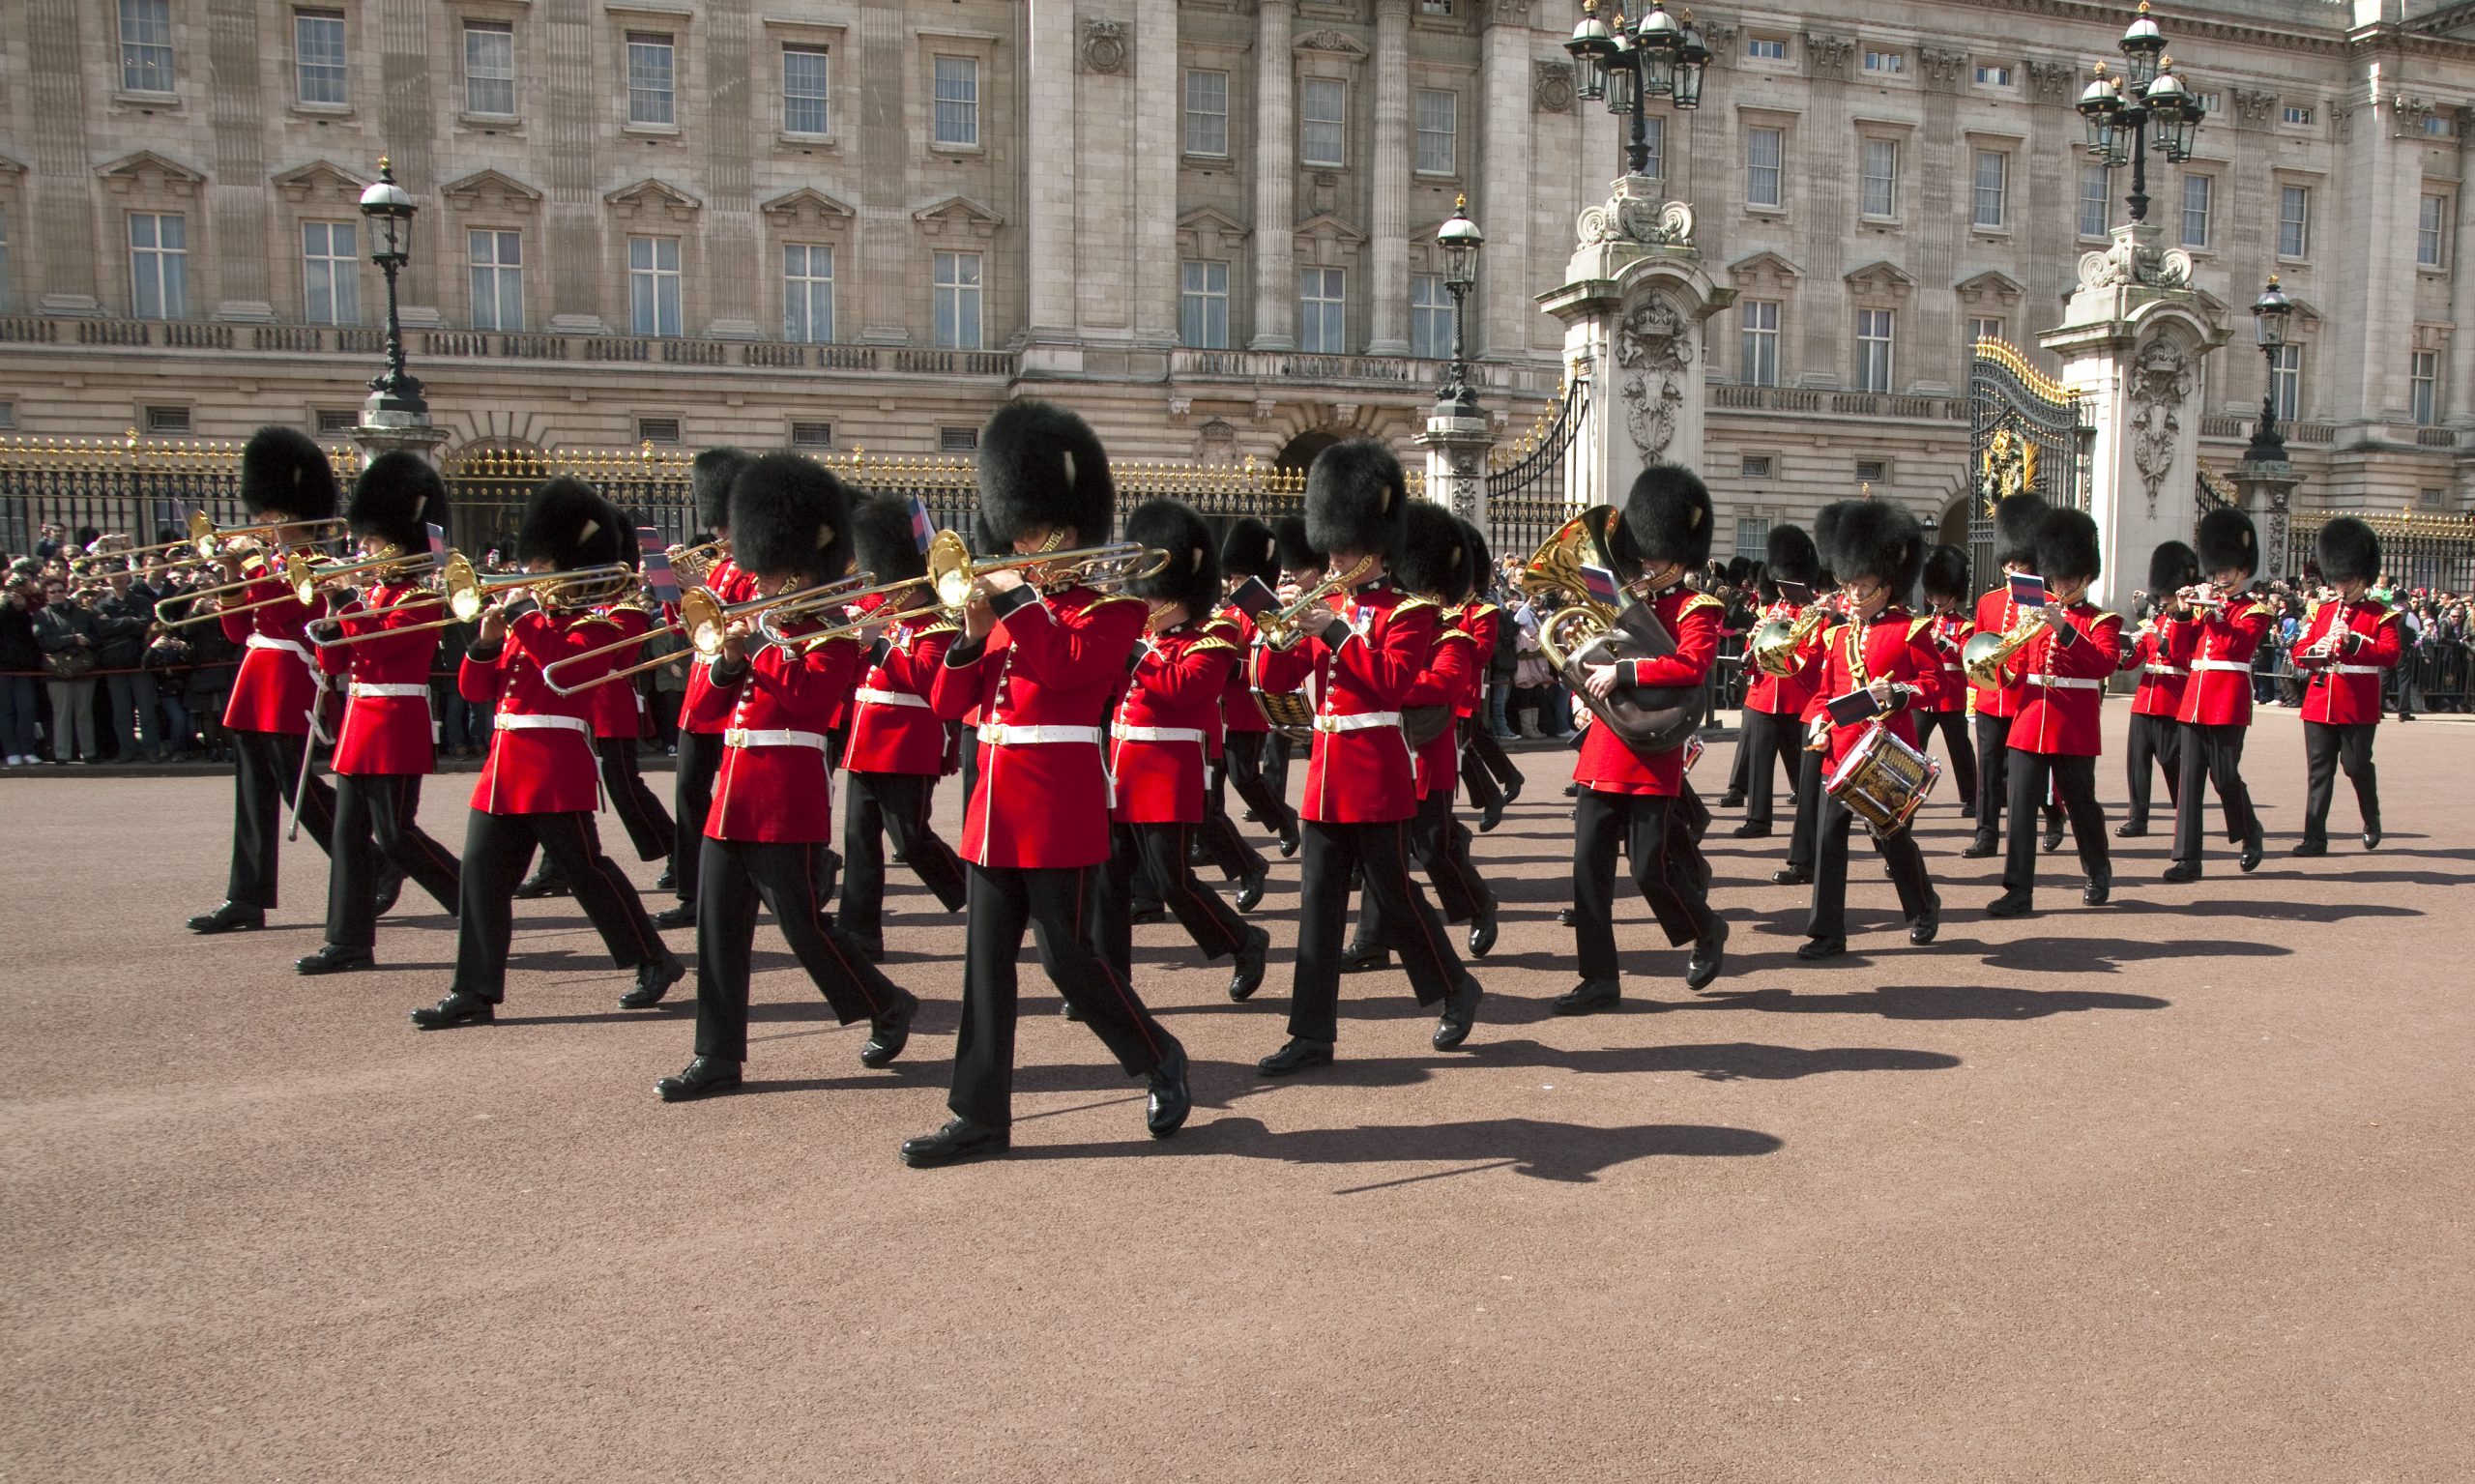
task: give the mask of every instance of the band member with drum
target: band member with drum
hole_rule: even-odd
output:
[[[708,817],[722,748],[720,730],[708,720],[689,724],[689,715],[711,716],[713,709],[701,703],[708,687],[710,660],[691,652],[684,655],[689,670],[682,705],[672,812],[674,822],[699,822]],[[751,456],[742,450],[725,446],[701,451],[690,465],[690,485],[698,517],[705,530],[726,544],[731,538],[729,497],[733,481]],[[655,925],[666,929],[697,923],[698,870],[702,848],[692,839],[690,849],[675,852],[671,864],[676,903],[654,917]],[[702,585],[726,605],[753,596],[746,576],[726,554],[711,566]]]
[[[699,889],[697,1013],[693,1059],[682,1072],[655,1083],[662,1101],[684,1101],[740,1087],[746,1058],[751,949],[760,900],[839,1023],[871,1022],[858,1060],[867,1068],[888,1066],[905,1048],[918,1001],[885,976],[851,939],[821,916],[814,860],[817,844],[830,837],[830,786],[823,723],[840,702],[862,653],[856,635],[802,641],[824,625],[819,615],[781,617],[772,627],[787,643],[754,634],[754,617],[732,618],[699,703],[725,723],[714,804],[703,824]],[[841,579],[850,572],[852,545],[847,493],[837,477],[803,455],[785,451],[757,456],[741,469],[730,494],[734,561],[761,597],[779,597]]]
[[[619,968],[634,970],[635,985],[619,1003],[627,1009],[654,1005],[687,971],[658,937],[631,882],[600,848],[595,823],[598,777],[593,743],[591,693],[582,685],[612,666],[613,655],[580,667],[569,695],[554,691],[541,674],[550,663],[607,645],[618,635],[590,605],[599,596],[588,584],[551,580],[558,572],[620,562],[620,543],[631,537],[615,508],[581,480],[561,476],[541,482],[528,501],[515,544],[522,571],[544,578],[529,598],[485,608],[458,674],[459,692],[470,702],[496,705],[489,754],[472,797],[462,858],[456,960],[451,991],[436,1004],[412,1011],[413,1024],[425,1030],[492,1022],[504,994],[514,893],[537,849],[549,852]]]
[[[836,924],[872,958],[882,957],[887,842],[948,913],[966,905],[963,863],[932,826],[933,794],[938,778],[950,770],[946,725],[931,709],[928,690],[961,628],[936,608],[907,500],[882,495],[859,504],[852,514],[859,566],[881,584],[917,578],[920,585],[888,595],[872,615],[883,622],[855,694],[845,756],[844,878],[836,909]]]
[[[2009,728],[2025,699],[2025,684],[2007,678],[2001,686],[1973,686],[1976,743],[1976,827],[1973,840],[1961,854],[1967,858],[1989,858],[1999,852],[2004,806],[2009,797]],[[1978,597],[1973,627],[1977,635],[2006,636],[2024,620],[2011,596],[2007,577],[2034,573],[2036,539],[2051,507],[2038,495],[2023,493],[2004,497],[1995,509],[1995,556],[2006,581]],[[2028,821],[2014,820],[2014,828],[2033,828]]]
[[[218,557],[226,583],[250,583],[223,601],[219,623],[228,640],[245,647],[223,720],[235,758],[235,814],[226,898],[218,908],[187,920],[189,931],[207,935],[263,927],[267,911],[277,904],[277,850],[279,813],[301,788],[298,815],[321,849],[331,851],[335,798],[329,784],[302,768],[313,710],[322,696],[305,628],[327,608],[323,595],[306,605],[287,599],[280,567],[303,529],[334,517],[337,492],[334,472],[323,451],[306,436],[289,427],[269,424],[253,434],[242,451],[238,490],[252,526],[275,527],[258,552],[244,554],[226,546]]]
[[[2176,593],[2169,602],[2169,615],[2177,621],[2168,661],[2189,670],[2179,717],[2181,757],[2173,860],[2162,878],[2171,884],[2198,880],[2202,873],[2203,815],[2207,786],[2213,785],[2221,801],[2229,840],[2240,845],[2239,868],[2248,874],[2263,858],[2264,836],[2239,768],[2254,705],[2251,670],[2259,647],[2274,622],[2271,608],[2249,591],[2258,564],[2257,531],[2248,513],[2220,506],[2200,517],[2195,545],[2207,584]]]
[[[1962,818],[1973,817],[1976,811],[1977,771],[1966,712],[1968,688],[1961,655],[1974,628],[1967,607],[1970,568],[1967,553],[1956,545],[1937,544],[1929,551],[1920,582],[1931,622],[1929,632],[1940,663],[1930,679],[1917,715],[1921,746],[1931,751],[1938,735],[1961,800]]]
[[[1926,620],[1916,619],[1896,599],[1914,587],[1924,561],[1925,539],[1915,517],[1888,501],[1858,500],[1826,509],[1816,527],[1828,537],[1821,558],[1837,575],[1847,619],[1824,636],[1820,711],[1811,726],[1827,750],[1827,770],[1833,777],[1878,723],[1884,737],[1915,748],[1913,705],[1940,661]],[[1801,960],[1836,957],[1847,949],[1844,910],[1853,812],[1835,791],[1823,800],[1808,940],[1796,952]],[[1913,945],[1930,945],[1937,934],[1940,905],[1911,829],[1902,828],[1873,838],[1894,884]]]
[[[1312,646],[1319,693],[1304,800],[1298,948],[1287,1044],[1257,1064],[1264,1075],[1283,1076],[1331,1062],[1336,1036],[1340,959],[1352,878],[1362,869],[1367,893],[1378,905],[1390,948],[1400,951],[1420,1005],[1443,1004],[1431,1043],[1442,1051],[1467,1041],[1482,991],[1462,965],[1432,905],[1408,874],[1410,821],[1416,811],[1416,778],[1402,712],[1431,657],[1441,617],[1434,603],[1408,595],[1385,579],[1406,539],[1409,497],[1400,465],[1389,450],[1375,440],[1358,437],[1325,449],[1308,471],[1305,495],[1305,543],[1327,556],[1328,576],[1297,608],[1283,610],[1300,648]]]
[[[948,650],[930,695],[938,714],[954,719],[978,707],[977,766],[960,842],[970,883],[963,1009],[955,1049],[946,1124],[901,1146],[904,1162],[922,1168],[1003,1151],[1009,1147],[1017,1000],[1016,963],[1024,931],[1033,927],[1042,966],[1079,1020],[1100,1037],[1128,1075],[1149,1080],[1146,1126],[1155,1139],[1173,1135],[1190,1113],[1186,1054],[1086,934],[1089,896],[1110,853],[1109,788],[1102,727],[1147,619],[1142,600],[1101,594],[1066,574],[1043,595],[1034,563],[977,572],[964,613],[963,637]],[[1114,521],[1115,491],[1104,449],[1081,419],[1055,404],[1025,398],[1005,405],[987,422],[978,443],[979,518],[990,542],[1033,558],[1108,541]]]
[[[1558,1014],[1578,1015],[1615,1008],[1620,998],[1620,969],[1613,923],[1616,857],[1620,846],[1630,858],[1634,882],[1673,946],[1693,944],[1684,983],[1697,992],[1715,980],[1723,966],[1729,928],[1708,907],[1703,881],[1678,847],[1689,838],[1670,818],[1685,786],[1685,745],[1645,753],[1628,744],[1606,720],[1594,719],[1585,734],[1575,769],[1575,929],[1581,982],[1552,1004]],[[1636,601],[1645,602],[1676,643],[1672,655],[1587,665],[1585,685],[1600,701],[1624,690],[1703,685],[1716,659],[1725,610],[1719,598],[1691,590],[1684,579],[1707,560],[1714,526],[1711,499],[1702,480],[1680,465],[1653,465],[1636,478],[1624,507],[1606,523],[1599,556]],[[1769,759],[1763,751],[1752,766],[1766,772]]]
[[[1795,669],[1782,677],[1749,664],[1739,749],[1749,758],[1745,785],[1745,819],[1732,833],[1737,838],[1767,838],[1773,831],[1777,771],[1771,759],[1786,770],[1791,800],[1801,763],[1800,717],[1818,683],[1819,647],[1805,646],[1797,652]],[[1767,602],[1756,623],[1799,624],[1807,604],[1820,597],[1812,590],[1820,577],[1820,562],[1813,539],[1800,526],[1779,525],[1769,531],[1762,586]],[[1813,843],[1810,834],[1791,838],[1788,868],[1810,879]],[[1800,597],[1779,587],[1783,583],[1804,589]]]
[[[1131,901],[1136,876],[1144,874],[1207,961],[1234,958],[1229,998],[1242,1003],[1262,985],[1270,940],[1268,932],[1245,922],[1213,890],[1195,880],[1188,853],[1192,832],[1205,818],[1208,727],[1241,655],[1210,617],[1223,592],[1210,532],[1201,516],[1179,502],[1160,498],[1138,507],[1127,518],[1123,539],[1170,554],[1163,571],[1132,580],[1127,592],[1148,605],[1148,635],[1111,726],[1110,772],[1114,782],[1110,857],[1092,897],[1092,938],[1123,981],[1131,981]]]
[[[2030,817],[2052,786],[2069,819],[2086,880],[2082,900],[2090,907],[2107,903],[2112,873],[2103,810],[2095,796],[2095,763],[2102,750],[2101,711],[2105,685],[2116,671],[2121,648],[2121,619],[2084,600],[2085,592],[2101,574],[2100,542],[2094,520],[2083,511],[2064,508],[2050,512],[2036,540],[2036,566],[2048,585],[2048,604],[2023,611],[2041,627],[2008,662],[2008,672],[2024,682],[2025,700],[2008,728],[2009,808],[2013,822]],[[1987,910],[1995,917],[2016,917],[2031,911],[2036,871],[2036,839],[2016,827],[2009,837],[2002,894]]]
[[[417,821],[422,777],[435,770],[428,678],[445,605],[420,585],[410,567],[376,570],[359,604],[327,622],[346,643],[327,643],[316,652],[322,670],[346,680],[346,706],[332,763],[336,778],[325,945],[295,961],[296,972],[308,976],[373,966],[377,898],[382,860],[428,891],[451,916],[458,911],[459,864]],[[425,458],[393,450],[372,459],[356,481],[344,517],[363,560],[394,556],[418,565],[428,552],[428,529],[447,519],[445,483]]]
[[[1241,659],[1233,669],[1222,701],[1225,776],[1259,821],[1278,838],[1281,856],[1295,856],[1300,842],[1296,812],[1270,785],[1266,774],[1266,749],[1272,728],[1252,698],[1252,676],[1260,638],[1252,618],[1233,601],[1219,605],[1215,618],[1230,630]],[[1268,590],[1277,590],[1280,579],[1277,539],[1271,526],[1249,515],[1234,521],[1221,546],[1221,561],[1225,581],[1232,592],[1250,578],[1258,580]]]
[[[2140,838],[2147,833],[2154,771],[2163,772],[2171,810],[2179,794],[2180,729],[2177,720],[2189,671],[2168,658],[2175,647],[2176,624],[2168,611],[2172,595],[2199,580],[2198,559],[2190,546],[2178,540],[2160,543],[2151,554],[2147,594],[2151,611],[2127,648],[2122,663],[2140,672],[2133,700],[2127,745],[2127,819],[2114,831],[2117,838]]]
[[[2404,654],[2401,615],[2386,604],[2367,597],[2368,588],[2380,571],[2381,552],[2377,535],[2366,522],[2343,515],[2324,523],[2317,536],[2317,550],[2322,579],[2337,589],[2337,598],[2320,602],[2294,652],[2295,664],[2309,675],[2302,707],[2308,771],[2304,838],[2293,854],[2312,858],[2327,854],[2327,825],[2336,773],[2341,764],[2354,787],[2366,850],[2376,849],[2383,833],[2373,749],[2381,712],[2384,672],[2400,663]]]

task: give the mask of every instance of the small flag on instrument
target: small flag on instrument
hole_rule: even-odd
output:
[[[1229,602],[1251,620],[1275,605],[1277,601],[1276,595],[1259,577],[1249,576],[1229,595]]]
[[[429,552],[433,558],[443,558],[448,551],[446,533],[441,525],[434,523],[426,523],[425,529]]]
[[[2047,586],[2042,576],[2018,572],[2009,576],[2009,596],[2015,605],[2023,607],[2044,607],[2047,603]]]
[[[924,502],[915,495],[909,501],[911,526],[917,550],[925,554],[933,540],[936,533],[935,523]]]
[[[1613,570],[1601,567],[1586,565],[1581,568],[1587,593],[1591,600],[1610,607],[1618,606],[1622,596],[1621,586]]]
[[[654,528],[638,527],[636,531],[641,556],[641,564],[649,592],[660,602],[667,604],[679,602],[682,595],[670,563],[666,545],[660,533]]]

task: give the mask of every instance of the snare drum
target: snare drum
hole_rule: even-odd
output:
[[[1311,745],[1313,738],[1314,708],[1304,691],[1270,692],[1256,688],[1251,693],[1259,710],[1272,729],[1301,746]]]
[[[1940,764],[1878,722],[1870,728],[1825,782],[1825,792],[1862,819],[1877,835],[1887,836],[1905,829],[1940,775]]]

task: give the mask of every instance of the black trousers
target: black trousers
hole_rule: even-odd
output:
[[[2127,751],[2128,824],[2145,829],[2150,816],[2152,770],[2163,771],[2171,810],[2180,794],[2181,728],[2171,716],[2135,713],[2130,719]]]
[[[1263,774],[1267,790],[1272,797],[1283,800],[1286,809],[1288,776],[1292,760],[1298,752],[1300,746],[1285,734],[1275,732],[1267,735],[1264,752]],[[1292,819],[1298,817],[1292,808],[1288,814]]]
[[[2049,779],[2070,820],[2077,852],[2084,872],[2093,879],[2111,876],[2110,843],[2105,829],[2105,814],[2095,796],[2095,757],[2044,754],[2012,747],[2009,761],[2009,810],[2014,821],[2034,816],[2046,796]],[[2007,843],[2002,884],[2006,892],[2031,893],[2035,884],[2039,842],[2036,831],[2014,828]]]
[[[1296,816],[1280,792],[1274,789],[1266,773],[1266,751],[1270,733],[1230,730],[1224,736],[1224,764],[1229,781],[1267,830],[1278,834],[1285,826],[1294,825]]]
[[[2308,771],[2308,786],[2304,837],[2308,842],[2325,843],[2336,774],[2341,765],[2352,784],[2365,832],[2377,833],[2381,829],[2376,771],[2373,754],[2376,723],[2335,724],[2308,721],[2304,723]]]
[[[375,945],[375,894],[383,858],[430,894],[451,916],[459,910],[460,875],[458,860],[417,825],[422,779],[418,774],[338,775],[335,787],[335,823],[332,841],[326,943],[365,949]]]
[[[1308,821],[1302,823],[1300,932],[1288,1030],[1291,1035],[1328,1042],[1337,1039],[1337,1006],[1343,941],[1352,881],[1362,869],[1370,903],[1377,909],[1384,933],[1382,945],[1400,953],[1419,1004],[1436,1004],[1459,983],[1465,972],[1433,907],[1409,877],[1410,821],[1354,824]]]
[[[1607,793],[1585,788],[1577,795],[1573,883],[1577,950],[1584,979],[1614,979],[1620,972],[1613,921],[1616,858],[1619,846],[1628,856],[1635,885],[1674,946],[1693,941],[1708,931],[1712,916],[1690,864],[1674,849],[1688,834],[1674,824],[1677,799]]]
[[[1483,809],[1508,796],[1521,776],[1482,713],[1458,719],[1459,747],[1458,773],[1466,786],[1471,807]]]
[[[675,852],[674,821],[645,782],[638,766],[638,740],[631,738],[597,738],[596,746],[605,796],[620,819],[640,860],[649,861],[669,857]],[[693,822],[701,829],[702,818]]]
[[[862,939],[882,941],[886,869],[885,841],[890,837],[895,856],[904,861],[949,913],[965,906],[966,887],[961,860],[931,826],[935,775],[851,772],[845,774],[843,874],[835,921],[844,932]]]
[[[1243,838],[1226,810],[1227,775],[1225,761],[1207,762],[1206,818],[1192,834],[1207,859],[1221,870],[1225,880],[1237,881],[1268,865],[1259,852]]]
[[[1823,791],[1826,755],[1823,751],[1800,747],[1795,774],[1794,815],[1788,863],[1792,868],[1813,868],[1817,859],[1817,842],[1825,797]]]
[[[2179,765],[2180,780],[2176,801],[2173,859],[2197,861],[2202,858],[2203,813],[2206,790],[2213,785],[2221,801],[2228,841],[2240,845],[2258,825],[2239,768],[2249,727],[2182,723]]]
[[[1492,892],[1478,877],[1469,852],[1472,833],[1453,816],[1453,794],[1439,789],[1422,797],[1409,828],[1412,853],[1435,889],[1436,906],[1443,923],[1457,924],[1470,920]],[[1369,946],[1385,943],[1388,931],[1380,899],[1372,893],[1363,893],[1355,940]],[[1361,865],[1357,885],[1364,887],[1364,871]]]
[[[1975,833],[1981,842],[1999,838],[2004,806],[2011,797],[2009,778],[2011,718],[1995,716],[1979,712],[1975,718],[1977,785]],[[2049,822],[2059,828],[2060,812],[2041,800],[2037,801]]]
[[[495,815],[475,809],[469,813],[461,874],[458,935],[453,988],[496,1004],[504,998],[506,965],[511,938],[513,893],[539,847],[562,873],[620,969],[632,969],[666,952],[644,911],[635,887],[600,848],[592,812]]]
[[[1196,881],[1187,854],[1195,826],[1173,823],[1112,825],[1112,857],[1099,868],[1100,887],[1092,893],[1088,926],[1092,944],[1104,954],[1122,981],[1131,982],[1131,902],[1138,874],[1147,876],[1163,902],[1208,962],[1236,954],[1247,932],[1241,917],[1214,890]]]
[[[225,898],[236,905],[268,910],[277,906],[277,839],[283,809],[293,801],[307,738],[293,734],[236,730],[230,733],[236,771],[234,831]],[[335,791],[314,770],[306,777],[306,795],[301,801],[301,820],[320,848],[331,852],[335,810]]]
[[[1808,936],[1814,939],[1846,937],[1845,906],[1850,834],[1855,816],[1838,799],[1824,797]],[[1911,829],[1904,829],[1889,837],[1874,836],[1875,845],[1892,879],[1904,917],[1912,921],[1936,900],[1923,857]]]
[[[1130,984],[1088,941],[1086,926],[1096,871],[1087,868],[1027,868],[970,865],[968,923],[962,1014],[955,1045],[948,1107],[955,1114],[985,1125],[1010,1125],[1018,990],[1016,968],[1024,930],[1032,930],[1042,966],[1053,984],[1130,1076],[1149,1076],[1180,1046],[1143,1004]]]
[[[1747,824],[1771,825],[1775,823],[1774,802],[1777,771],[1772,760],[1786,768],[1791,790],[1796,786],[1801,766],[1803,729],[1795,714],[1747,710],[1743,713],[1744,724],[1736,750],[1745,764],[1745,818]]]
[[[1726,794],[1741,800],[1748,790],[1750,775],[1750,763],[1752,754],[1749,736],[1751,718],[1755,713],[1749,707],[1740,710],[1738,744],[1734,750]]]
[[[1954,710],[1915,713],[1919,730],[1918,746],[1931,752],[1935,736],[1938,733],[1943,737],[1947,764],[1959,793],[1974,804],[1978,795],[1978,769],[1965,712]]]
[[[745,1062],[753,939],[760,900],[772,914],[786,943],[842,1024],[881,1015],[900,1000],[900,993],[842,931],[820,917],[814,845],[808,842],[730,841],[702,837],[698,908],[696,1056]]]
[[[699,839],[708,817],[723,746],[722,736],[682,730],[679,736],[672,813],[675,831],[682,824]],[[682,903],[696,902],[701,850],[689,850],[673,854],[674,893]]]

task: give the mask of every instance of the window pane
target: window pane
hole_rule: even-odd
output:
[[[2308,256],[2309,239],[2309,189],[2299,187],[2284,187],[2281,191],[2281,203],[2278,251],[2282,257],[2300,258]]]
[[[1887,310],[1864,309],[1857,313],[1858,357],[1856,381],[1858,392],[1886,393],[1891,388],[1893,313]]]
[[[833,255],[830,247],[794,244],[784,247],[784,338],[824,344],[832,340],[833,294],[832,290]]]
[[[1299,349],[1312,353],[1344,354],[1346,347],[1344,275],[1343,270],[1311,268],[1299,271]]]
[[[980,304],[981,259],[979,253],[934,253],[933,295],[935,343],[944,348],[977,349],[980,344]]]
[[[1181,264],[1180,341],[1189,347],[1212,349],[1225,348],[1228,342],[1228,267],[1227,263],[1191,261]]]
[[[971,147],[978,145],[977,109],[977,62],[974,57],[939,56],[934,60],[935,115],[933,139],[939,145]]]
[[[2109,172],[2104,165],[2087,165],[2082,175],[2079,231],[2080,236],[2094,238],[2107,236],[2110,217],[2109,198]]]
[[[2444,266],[2446,240],[2446,213],[2448,202],[2446,197],[2427,194],[2421,197],[2417,247],[2417,262],[2420,267],[2434,268]]]
[[[470,113],[498,116],[514,114],[514,73],[511,26],[503,23],[468,22],[465,27],[466,108]]]
[[[2183,179],[2182,246],[2194,248],[2205,248],[2209,242],[2211,195],[2214,183],[2210,177],[2199,175],[2186,175]]]
[[[1772,386],[1778,385],[1780,306],[1779,302],[1749,300],[1740,305],[1740,380],[1750,385]]]
[[[1441,275],[1417,275],[1412,278],[1412,303],[1411,346],[1412,355],[1429,359],[1442,359],[1450,356],[1453,302]]]
[[[1439,90],[1420,90],[1416,97],[1416,171],[1448,174],[1455,169],[1455,147],[1457,97],[1453,92]]]
[[[629,94],[629,123],[641,125],[665,126],[674,124],[675,51],[670,39],[662,35],[629,34],[626,46]]]
[[[1300,102],[1300,157],[1303,163],[1314,166],[1340,167],[1345,163],[1345,122],[1347,84],[1337,80],[1310,78],[1302,83]]]
[[[1782,163],[1784,149],[1784,131],[1773,128],[1753,128],[1747,132],[1747,201],[1754,206],[1775,207],[1782,204]]]
[[[174,91],[174,76],[169,0],[119,0],[119,14],[122,55],[122,87],[128,91],[164,93]]]
[[[356,224],[309,222],[303,225],[305,321],[316,324],[351,325],[359,322]]]
[[[1863,148],[1862,211],[1868,217],[1890,218],[1896,215],[1897,143],[1889,140],[1866,140]]]
[[[2299,417],[2302,360],[2302,346],[2289,343],[2274,352],[2272,384],[2274,404],[2280,419],[2293,421]]]
[[[1975,157],[1974,204],[1972,224],[1978,227],[1998,228],[2005,224],[2007,155],[1995,151],[1978,151]]]
[[[298,12],[295,15],[295,37],[299,101],[305,103],[341,104],[347,102],[344,20],[340,13]]]
[[[828,101],[828,52],[822,47],[785,45],[782,52],[784,109],[783,129],[786,132],[822,135],[830,132]]]
[[[1664,117],[1649,116],[1645,118],[1645,136],[1647,152],[1645,174],[1652,179],[1664,179]]]
[[[1190,154],[1222,158],[1228,154],[1227,125],[1229,73],[1217,71],[1189,71],[1186,74],[1186,119],[1185,151]]]

